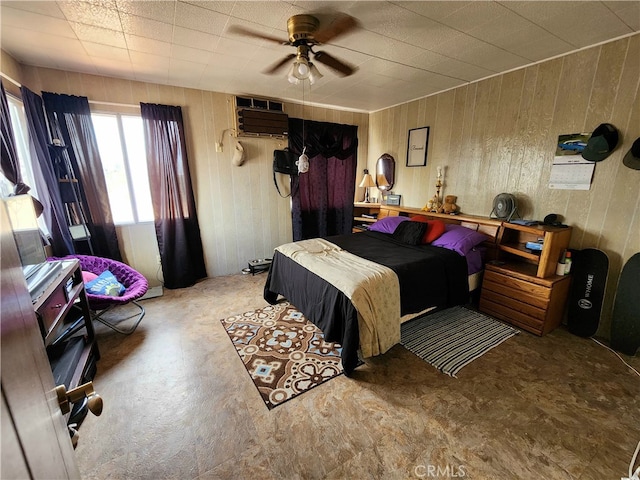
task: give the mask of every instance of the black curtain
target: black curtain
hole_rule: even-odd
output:
[[[83,97],[42,92],[43,99],[48,119],[51,138],[62,140],[67,147],[60,152],[69,161],[78,181],[81,204],[88,221],[87,226],[91,235],[91,243],[95,255],[121,261],[121,256],[115,227],[110,207],[104,174],[92,122],[88,99]]]
[[[293,241],[311,238],[350,233],[352,229],[356,173],[358,140],[357,135],[357,126],[311,121],[301,119],[289,118],[289,149],[297,156],[301,155],[304,146],[310,163],[309,171],[294,178],[294,182],[299,182],[299,188],[293,190],[292,205]]]
[[[44,113],[42,98],[24,86],[20,90],[26,116],[32,162],[37,162],[42,176],[36,177],[36,185],[43,208],[44,219],[51,236],[51,245],[54,256],[60,257],[75,253],[73,242],[66,220],[65,211],[58,187],[58,178],[54,171],[48,147],[50,143]]]
[[[206,271],[199,227],[188,162],[181,108],[177,106],[171,106],[140,103],[144,129],[149,177],[155,220],[156,234],[159,246],[165,287],[173,289],[191,286],[199,279],[206,277]]]

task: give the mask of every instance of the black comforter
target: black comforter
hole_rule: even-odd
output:
[[[466,303],[468,299],[467,265],[465,258],[452,251],[428,245],[412,246],[397,241],[387,234],[376,232],[361,233],[327,237],[326,239],[350,253],[386,266],[395,272],[399,280],[401,303],[401,315],[419,312],[429,307],[446,307]],[[264,289],[264,299],[271,304],[275,304],[279,293],[283,296],[310,320],[322,330],[327,341],[340,343],[342,347],[341,356],[344,370],[348,375],[358,364],[357,351],[359,347],[359,337],[357,313],[351,302],[343,293],[323,279],[276,250]]]

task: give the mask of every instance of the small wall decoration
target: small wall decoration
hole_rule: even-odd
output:
[[[429,134],[430,127],[426,126],[426,127],[417,128],[409,130],[408,141],[407,158],[406,167],[426,166],[427,162],[427,154]]]
[[[555,154],[550,173],[549,186],[550,189],[578,190],[589,190],[595,166],[595,163],[584,159],[581,155],[591,135],[590,133],[560,134],[555,147]]]

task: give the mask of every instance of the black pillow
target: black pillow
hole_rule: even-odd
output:
[[[421,244],[424,235],[428,227],[428,223],[418,222],[401,222],[392,235],[394,239],[410,245],[417,245]]]

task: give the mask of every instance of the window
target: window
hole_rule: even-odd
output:
[[[92,114],[92,120],[94,127],[108,191],[108,195],[114,221],[116,225],[153,221],[154,219],[146,160],[146,155],[142,120],[140,116],[117,114],[101,114]]]
[[[32,164],[29,146],[29,140],[26,117],[22,100],[7,93],[7,99],[17,155],[23,182],[30,187],[29,194],[35,198],[39,199],[36,183],[36,173]],[[13,194],[13,185],[4,176],[0,174],[0,196],[7,197]],[[46,237],[50,234],[42,215],[37,220],[40,229]],[[38,175],[41,175],[38,165],[36,166]]]

